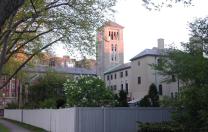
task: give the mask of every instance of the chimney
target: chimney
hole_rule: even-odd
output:
[[[158,49],[164,49],[164,39],[160,38],[156,41],[158,41]]]

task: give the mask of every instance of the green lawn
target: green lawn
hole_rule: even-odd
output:
[[[0,125],[0,132],[9,132],[9,129],[4,126],[1,124]]]
[[[41,128],[35,127],[28,124],[25,124],[26,123],[18,122],[18,121],[14,121],[15,120],[5,119],[5,118],[2,119],[9,121],[9,122],[11,122],[19,126],[25,128],[31,131],[31,132],[48,132],[45,130]],[[8,131],[8,132],[10,132]],[[0,130],[1,130],[1,129]],[[1,132],[1,131],[0,131]],[[3,132],[4,132],[4,131]],[[6,131],[7,132],[7,131]]]

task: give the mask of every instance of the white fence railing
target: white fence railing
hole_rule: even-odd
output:
[[[137,122],[156,122],[169,121],[171,120],[170,115],[170,109],[164,108],[103,108],[99,107],[95,108],[81,107],[75,107],[73,108],[61,109],[55,110],[57,109],[50,109],[28,110],[5,110],[4,117],[10,119],[24,122],[25,123],[42,128],[49,131],[56,132],[137,132]]]

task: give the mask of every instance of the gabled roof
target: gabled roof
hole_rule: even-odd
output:
[[[114,22],[110,21],[107,22],[103,25],[105,26],[109,26],[121,28],[125,28],[124,27]]]
[[[131,68],[130,63],[129,61],[129,63],[121,64],[115,66],[105,71],[104,74],[107,74],[119,71]]]
[[[40,65],[38,66],[36,66],[32,68],[25,68],[24,67],[25,71],[30,72],[40,73],[44,73],[50,71],[50,70],[58,73],[68,74],[83,75],[96,75],[96,70],[92,70],[84,68],[68,67],[51,67]]]
[[[129,60],[132,61],[146,56],[161,56],[165,55],[168,50],[166,49],[162,49],[155,48],[151,49],[146,49],[141,52]]]

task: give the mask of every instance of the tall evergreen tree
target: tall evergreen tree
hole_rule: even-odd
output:
[[[144,96],[144,99],[143,97],[139,103],[139,106],[144,107],[159,107],[159,97],[156,85],[152,83],[149,88],[148,95]]]
[[[125,90],[120,90],[119,95],[118,102],[119,100],[119,106],[122,107],[128,107],[127,96],[127,92],[123,91]]]
[[[149,90],[148,94],[151,102],[151,106],[154,107],[158,107],[159,105],[159,97],[156,85],[152,83],[149,88]]]

